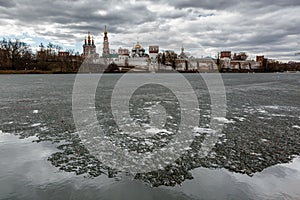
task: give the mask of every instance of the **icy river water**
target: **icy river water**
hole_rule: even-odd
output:
[[[200,157],[198,153],[205,135],[215,132],[210,126],[211,114],[211,94],[202,76],[209,79],[214,77],[208,74],[184,74],[185,78],[191,85],[198,98],[200,122],[195,129],[195,138],[184,154],[173,163],[156,171],[132,174],[112,168],[92,155],[81,140],[75,127],[72,110],[72,93],[76,75],[0,75],[0,199],[105,199],[109,200],[162,199],[300,199],[300,74],[276,73],[272,74],[222,74],[226,96],[226,116],[214,118],[224,124],[222,132],[219,136],[218,141],[205,157]],[[178,118],[177,101],[167,88],[156,85],[146,85],[139,88],[130,101],[130,110],[137,123],[147,128],[151,136],[142,139],[119,131],[111,111],[110,99],[114,86],[122,75],[118,74],[103,74],[95,96],[95,104],[88,107],[96,110],[99,123],[115,146],[142,153],[150,152],[158,148],[163,148],[174,136]],[[149,113],[155,104],[167,108],[167,118],[165,128],[158,130],[149,125]],[[133,80],[143,74],[131,74]]]

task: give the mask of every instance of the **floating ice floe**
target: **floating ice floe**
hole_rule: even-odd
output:
[[[251,155],[258,156],[262,156],[262,154],[260,153],[253,152],[249,154]]]
[[[48,127],[44,126],[45,127],[40,127],[40,130],[43,131],[48,131]]]
[[[208,128],[195,127],[194,130],[195,133],[194,136],[201,136],[202,134],[203,133],[212,134],[216,133],[216,131],[212,129]]]
[[[282,114],[271,114],[268,116],[275,117],[288,117],[286,115]]]
[[[30,126],[32,127],[37,127],[43,124],[39,123],[35,123]]]
[[[171,132],[165,129],[160,129],[152,127],[148,129],[145,131],[149,134],[155,134],[162,133],[173,134]]]
[[[145,143],[144,141],[145,145],[149,146],[153,146],[153,142],[149,141],[150,140],[145,140]]]
[[[293,126],[292,127],[292,128],[299,129],[300,129],[300,126],[296,125],[295,125]]]
[[[10,125],[14,123],[15,122],[11,121],[9,122],[5,122],[2,124],[6,124]]]
[[[267,111],[263,109],[261,109],[261,108],[257,110],[259,113],[267,113]]]
[[[226,124],[229,123],[235,123],[235,121],[234,120],[230,120],[224,117],[214,117],[213,119],[217,120],[218,121]]]
[[[175,119],[171,116],[167,116],[168,119]]]
[[[281,108],[278,106],[265,106],[265,108],[277,110]]]
[[[242,117],[236,117],[234,118],[242,122],[246,120],[246,118]]]
[[[1,136],[12,136],[12,134],[7,132],[3,132],[1,129],[0,132]],[[1,139],[0,138],[0,140],[1,140]]]

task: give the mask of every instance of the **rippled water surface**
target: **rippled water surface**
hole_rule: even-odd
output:
[[[186,78],[191,84],[199,99],[199,111],[200,119],[199,126],[195,128],[195,139],[186,153],[173,163],[161,170],[133,175],[110,168],[89,153],[78,136],[72,116],[72,93],[75,75],[0,75],[0,199],[300,199],[299,185],[300,181],[300,74],[226,74],[222,75],[226,90],[227,108],[227,116],[214,119],[225,125],[218,142],[206,157],[202,158],[198,155],[204,135],[216,132],[210,125],[211,115],[211,107],[210,92],[199,74],[186,74]],[[177,102],[166,88],[153,85],[144,86],[137,90],[130,102],[132,115],[137,122],[147,128],[151,138],[139,139],[127,133],[120,133],[110,110],[110,99],[114,85],[122,75],[104,75],[98,87],[95,105],[90,105],[90,109],[96,109],[99,122],[116,146],[143,153],[158,148],[162,148],[170,141],[177,129],[178,113]],[[167,118],[165,127],[160,130],[150,126],[147,112],[151,112],[152,107],[159,104],[167,108]],[[133,79],[140,74],[131,74]]]

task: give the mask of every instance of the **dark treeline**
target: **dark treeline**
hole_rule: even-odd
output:
[[[16,40],[6,39],[2,39],[0,42],[0,70],[36,70],[56,72],[76,72],[81,64],[82,63],[82,59],[78,52],[74,55],[74,50],[70,49],[65,51],[61,51],[63,47],[50,43],[45,46],[41,43],[39,46],[40,48],[35,54],[32,50],[29,45],[17,39]]]
[[[3,39],[0,43],[0,68],[3,69],[17,70],[28,67],[31,67],[33,58],[34,57],[31,49],[30,49],[29,45],[25,43],[18,40],[15,40],[15,41]]]
[[[265,61],[263,68],[265,73],[266,72],[278,72],[295,71],[300,71],[300,63],[298,62],[294,62],[284,63],[277,61],[267,61],[266,63]]]

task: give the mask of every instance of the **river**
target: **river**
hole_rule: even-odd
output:
[[[128,162],[113,155],[108,163],[96,157],[81,138],[74,122],[74,112],[79,108],[74,108],[74,90],[75,74],[59,75],[0,75],[0,199],[205,199],[300,199],[299,185],[300,177],[300,74],[274,73],[270,74],[221,74],[225,95],[225,116],[214,116],[214,120],[222,124],[222,131],[218,132],[211,126],[214,90],[208,86],[216,82],[214,74],[184,74],[185,79],[191,84],[194,93],[198,99],[199,123],[194,129],[194,140],[181,156],[161,169],[135,174],[113,168],[108,165],[123,163],[125,169],[133,169]],[[176,94],[161,85],[150,84],[139,87],[134,93],[129,103],[131,115],[137,123],[146,129],[149,137],[139,138],[131,133],[123,132],[116,125],[110,100],[115,86],[123,75],[120,74],[104,74],[97,86],[94,105],[87,101],[86,107],[80,108],[82,113],[90,113],[90,109],[96,110],[98,123],[105,131],[105,136],[117,147],[126,149],[131,152],[147,153],[166,146],[176,134],[181,117],[177,106],[181,99],[176,99]],[[205,157],[200,157],[201,144],[210,133],[217,133],[218,140]],[[161,130],[151,126],[150,116],[159,114],[161,106],[165,107],[167,120]],[[180,75],[161,75],[160,81],[167,83],[170,77],[178,80]],[[84,76],[85,86],[91,87],[89,81],[100,75],[94,74]],[[144,74],[132,74],[128,77],[135,83]],[[117,94],[119,100],[125,99],[126,93]],[[89,93],[88,89],[81,94]],[[188,98],[191,94],[185,94]],[[83,101],[87,95],[83,95]]]

